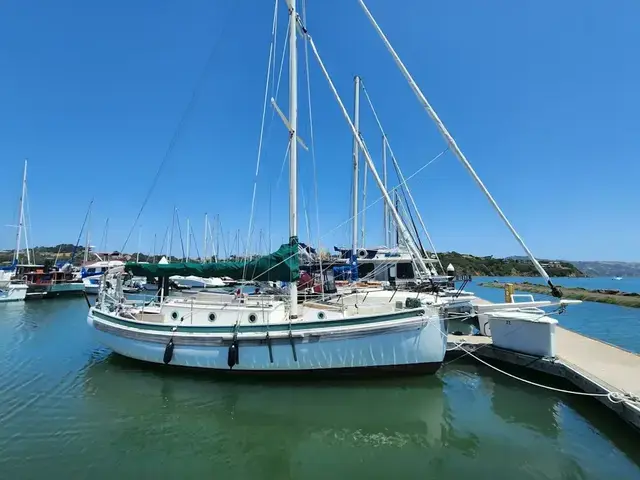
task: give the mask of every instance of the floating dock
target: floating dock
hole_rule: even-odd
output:
[[[495,361],[540,372],[564,379],[568,383],[574,386],[575,390],[598,395],[593,397],[612,410],[627,423],[640,430],[640,356],[620,348],[560,327],[556,325],[555,334],[556,355],[554,358],[534,356],[494,346],[490,337],[465,335],[449,335],[447,358],[450,359],[473,355],[494,366]],[[476,299],[472,302],[479,304],[491,304],[481,299]],[[633,397],[635,401],[629,401],[629,397]]]

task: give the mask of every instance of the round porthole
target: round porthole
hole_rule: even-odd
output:
[[[255,323],[257,319],[257,316],[253,313],[249,315],[248,319],[250,323]]]
[[[171,318],[174,320],[178,319],[179,314],[178,313],[177,311],[173,311],[171,314]]]
[[[325,313],[323,312],[318,312],[317,317],[320,320],[324,320],[325,318]]]
[[[216,314],[212,312],[213,313],[209,313],[208,318],[208,319],[210,322],[214,322],[216,319]]]

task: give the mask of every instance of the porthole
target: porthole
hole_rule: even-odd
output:
[[[209,313],[208,318],[208,319],[210,322],[214,322],[216,319],[216,314],[212,312],[213,313]]]
[[[250,323],[255,323],[257,319],[257,318],[256,314],[253,314],[253,313],[249,315],[248,319]]]
[[[317,317],[320,320],[324,320],[325,318],[325,313],[323,312],[318,312]]]
[[[177,311],[173,311],[171,314],[171,318],[174,320],[178,319],[179,314],[178,313]]]

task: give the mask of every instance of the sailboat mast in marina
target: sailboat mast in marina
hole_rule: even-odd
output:
[[[297,245],[298,236],[297,213],[297,152],[298,100],[297,85],[298,81],[297,64],[297,23],[296,0],[287,0],[290,18],[289,25],[289,111],[290,137],[289,141],[290,153],[289,176],[289,245]],[[290,315],[291,319],[296,319],[298,315],[297,288],[297,282],[289,281],[290,297]]]

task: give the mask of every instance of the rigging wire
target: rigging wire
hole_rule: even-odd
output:
[[[385,137],[386,141],[386,146],[389,150],[390,155],[397,175],[401,182],[403,179],[403,175],[385,132],[364,83],[361,78],[360,84],[366,99],[372,112],[379,129]],[[444,274],[446,272],[438,255],[437,250],[428,231],[409,188],[407,187],[407,192],[409,197],[418,217],[420,223],[431,248]]]
[[[167,148],[145,197],[122,247],[121,251],[124,251],[129,240],[157,184],[165,165],[170,157],[188,119],[196,103],[199,98],[207,76],[225,33],[231,23],[228,18],[222,22],[222,27],[210,51],[204,67],[199,76],[186,107],[181,116],[177,126],[171,138]],[[232,17],[241,2],[234,2],[234,6],[230,9],[228,17]]]
[[[310,135],[310,146],[312,161],[312,167],[314,183],[314,200],[316,212],[316,226],[318,238],[317,250],[320,272],[323,272],[321,245],[320,241],[321,235],[319,213],[319,198],[318,189],[317,164],[315,154],[315,147],[311,96],[310,75],[308,49],[308,40],[305,34],[304,39],[305,67],[307,91]],[[306,0],[302,1],[302,15],[303,21],[306,25]],[[321,273],[321,284],[322,282],[321,297],[324,301],[324,281]]]
[[[258,180],[262,151],[264,135],[264,130],[271,72],[272,59],[274,55],[274,43],[275,31],[277,24],[277,13],[278,1],[274,1],[274,8],[272,24],[271,40],[269,49],[268,65],[265,84],[261,123],[255,172],[251,203],[251,207],[245,254],[245,259],[243,269],[243,278],[245,276],[250,239],[253,232],[253,225],[255,210],[255,204]]]
[[[159,250],[161,257],[162,255],[162,253],[164,250],[165,245],[168,239],[169,231],[169,226],[167,226],[165,232],[161,246]],[[155,263],[155,259],[154,262],[152,263]]]
[[[412,174],[404,179],[405,180],[390,190],[388,190],[388,194],[392,193],[417,175],[422,171],[441,157],[450,149],[447,147],[437,155],[418,169]],[[354,216],[351,216],[332,229],[324,233],[320,238],[320,240],[330,235],[353,221]],[[383,196],[379,196],[374,202],[364,207],[361,211],[356,212],[356,216],[361,214],[368,209],[372,207],[385,198]],[[296,252],[271,267],[262,274],[263,275],[276,268],[290,259],[298,253]]]
[[[24,202],[26,207],[26,211],[23,215],[23,220],[25,241],[25,245],[27,257],[32,259],[35,264],[35,249],[31,249],[31,254],[30,252],[28,238],[32,238],[32,226],[30,210],[30,205],[28,191],[28,185],[25,185],[25,189]]]
[[[179,236],[181,247],[183,261],[185,261],[186,256],[185,255],[185,250],[184,245],[181,228],[179,217],[178,209],[176,208],[175,210],[176,222],[178,229]]]
[[[193,226],[191,224],[190,227],[190,238],[189,242],[193,242],[193,244],[195,248],[198,260],[199,259],[201,259],[200,254],[198,247],[196,238],[193,230]]]

